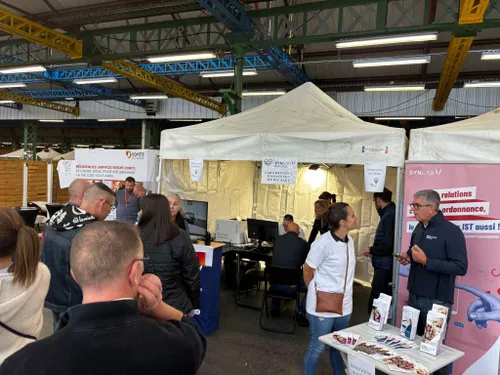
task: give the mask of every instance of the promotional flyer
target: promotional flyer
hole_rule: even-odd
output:
[[[441,210],[447,219],[460,227],[466,239],[468,259],[468,270],[466,275],[457,277],[451,321],[449,325],[446,344],[464,352],[465,356],[453,364],[452,375],[498,375],[500,344],[500,200],[498,185],[492,177],[500,175],[500,165],[488,164],[419,164],[407,163],[405,170],[404,215],[401,253],[405,253],[408,249],[412,232],[418,223],[410,212],[409,204],[417,191],[425,189],[435,189],[441,196]],[[408,302],[407,279],[410,266],[400,267],[398,298],[398,326],[400,323],[402,307]]]

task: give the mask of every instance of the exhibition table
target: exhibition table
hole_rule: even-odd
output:
[[[404,355],[426,367],[430,374],[437,370],[450,364],[464,356],[463,352],[444,345],[441,348],[441,352],[436,356],[434,356],[420,352],[421,337],[418,335],[415,341],[418,347],[411,349],[392,349],[400,355]],[[348,354],[351,354],[359,357],[374,364],[375,368],[387,374],[394,375],[401,375],[402,372],[391,371],[385,363],[368,356],[355,351],[349,346],[339,344],[333,340],[333,333],[319,337],[319,340],[327,345],[339,350],[342,354],[346,363]],[[368,327],[367,323],[363,323],[343,330],[342,331],[360,335],[359,340],[374,342],[373,337],[375,333],[380,332],[397,336],[399,335],[399,328],[385,324],[383,331],[377,331]]]
[[[191,319],[197,323],[202,333],[208,335],[219,329],[220,303],[220,286],[221,274],[222,252],[224,244],[218,243],[211,243],[208,247],[202,242],[194,245],[194,246],[200,266],[200,314]]]

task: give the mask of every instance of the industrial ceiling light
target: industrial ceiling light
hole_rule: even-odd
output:
[[[72,98],[65,98],[66,101],[73,101],[76,99]]]
[[[281,90],[276,90],[274,91],[247,91],[242,93],[242,96],[279,96],[284,95],[287,93],[285,91]]]
[[[431,61],[431,56],[425,55],[420,56],[397,57],[391,58],[377,58],[371,59],[353,60],[353,68],[379,67],[390,66],[413,65],[424,64],[429,64]]]
[[[130,99],[135,100],[146,100],[153,99],[151,100],[158,99],[168,99],[168,96],[165,94],[149,94],[145,95],[134,95],[130,96]]]
[[[9,100],[0,100],[0,104],[12,104],[16,102]]]
[[[500,81],[488,81],[484,82],[473,82],[465,83],[463,87],[466,88],[485,88],[500,87]]]
[[[412,120],[425,120],[425,117],[377,117],[379,118],[375,118],[375,120]]]
[[[39,122],[50,123],[63,123],[64,121],[65,120],[57,119],[42,119],[38,120]]]
[[[99,119],[96,121],[101,122],[123,122],[127,120],[125,119]]]
[[[495,60],[500,59],[500,51],[489,51],[487,52],[483,52],[481,58],[481,60]]]
[[[22,83],[6,83],[4,84],[0,84],[0,89],[13,88],[25,88],[26,86],[26,84]]]
[[[112,83],[116,83],[117,79],[113,77],[105,77],[103,78],[99,78],[79,79],[75,79],[72,83],[79,84],[95,84]]]
[[[17,66],[5,68],[0,68],[0,73],[5,74],[27,73],[44,72],[46,72],[46,68],[40,65],[33,65],[31,66]]]
[[[182,61],[203,60],[216,58],[216,54],[212,52],[201,52],[203,53],[198,53],[182,54],[174,55],[160,56],[148,57],[147,60],[152,63],[175,62]]]
[[[200,122],[203,120],[201,119],[172,119],[169,121],[184,122]]]
[[[234,74],[234,70],[223,70],[219,71],[204,71],[199,74],[203,78],[210,78],[229,77],[233,77],[235,73]],[[254,69],[250,69],[248,70],[244,70],[242,74],[244,75],[242,76],[249,76],[256,75],[258,74],[256,70]]]
[[[336,43],[336,48],[353,48],[369,46],[375,46],[391,44],[397,44],[430,41],[437,40],[438,34],[437,32],[426,32],[428,33],[412,34],[406,34],[390,36],[363,39],[353,40],[346,40],[340,41]]]
[[[365,86],[364,89],[365,92],[381,92],[402,91],[421,91],[425,90],[425,85],[401,85],[399,86]]]
[[[326,179],[326,172],[321,169],[319,164],[312,164],[305,173],[304,176],[304,180],[305,182],[313,187],[317,187],[323,183]]]

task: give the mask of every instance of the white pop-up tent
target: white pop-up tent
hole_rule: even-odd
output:
[[[175,192],[188,199],[205,200],[209,202],[209,230],[214,231],[215,219],[226,219],[238,216],[278,221],[284,214],[291,213],[307,233],[310,229],[314,216],[314,202],[322,191],[329,191],[337,194],[338,200],[350,203],[360,218],[360,230],[352,234],[357,244],[358,255],[371,243],[378,221],[371,195],[364,192],[362,165],[366,162],[385,161],[389,167],[386,186],[399,196],[401,188],[401,169],[404,164],[406,138],[404,130],[364,122],[348,111],[311,83],[306,83],[285,95],[251,110],[232,116],[202,124],[162,132],[160,150],[160,184],[159,189],[162,193]],[[260,183],[260,168],[258,163],[269,157],[295,158],[304,165],[299,167],[296,185],[264,185]],[[188,162],[189,158],[201,158],[205,161],[202,183],[191,183]],[[370,281],[372,271],[368,261],[360,255],[357,270],[357,278],[366,282]],[[308,168],[311,163],[322,164],[323,178],[313,183],[307,181]]]
[[[409,161],[432,161],[461,162],[481,162],[496,163],[500,162],[500,108],[482,115],[462,121],[440,126],[412,130],[410,139],[409,156]]]

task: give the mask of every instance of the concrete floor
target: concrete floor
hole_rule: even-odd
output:
[[[240,375],[265,374],[302,375],[303,358],[309,341],[309,328],[298,327],[293,335],[283,334],[264,331],[260,329],[259,324],[260,311],[249,309],[236,305],[233,291],[223,289],[221,297],[220,329],[207,338],[207,352],[202,366],[198,375],[222,375],[235,374]],[[354,293],[354,309],[350,325],[355,325],[367,320],[367,303],[370,289],[355,284]],[[42,332],[42,338],[52,334],[52,316],[50,311],[44,310],[44,326]],[[332,372],[326,351],[320,362],[317,373],[319,375],[331,375]],[[284,321],[287,317],[285,311],[282,318]]]

